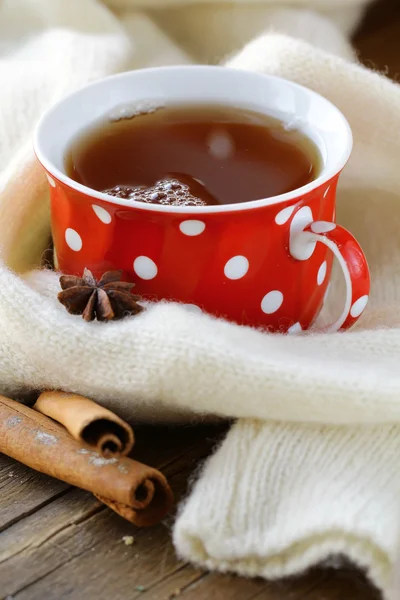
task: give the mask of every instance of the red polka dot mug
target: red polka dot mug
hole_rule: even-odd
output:
[[[193,310],[203,310],[239,323],[265,327],[271,330],[293,333],[308,329],[314,322],[323,304],[335,255],[341,267],[346,281],[346,296],[341,317],[326,330],[333,331],[349,328],[360,316],[367,304],[370,285],[368,266],[360,246],[350,233],[335,223],[335,200],[338,178],[350,155],[352,144],[351,130],[343,115],[328,101],[310,90],[280,78],[220,67],[201,66],[159,68],[122,73],[91,84],[65,98],[45,114],[37,127],[34,144],[37,156],[47,173],[50,186],[52,223],[56,263],[61,271],[80,275],[86,266],[97,276],[110,269],[122,269],[126,280],[135,281],[135,292],[149,299],[166,299],[182,302]],[[254,110],[280,119],[290,127],[298,127],[318,145],[322,159],[321,173],[314,181],[289,193],[239,204],[190,207],[149,204],[116,198],[88,188],[70,179],[65,173],[64,160],[66,148],[75,136],[94,122],[124,108],[150,102],[154,104],[222,104]]]

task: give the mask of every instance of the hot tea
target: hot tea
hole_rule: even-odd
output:
[[[318,177],[321,160],[318,149],[303,132],[288,127],[277,119],[251,111],[223,106],[165,106],[154,111],[102,122],[81,134],[70,146],[66,159],[66,172],[73,179],[91,188],[121,198],[151,203],[194,206],[232,204],[276,196],[299,188]]]

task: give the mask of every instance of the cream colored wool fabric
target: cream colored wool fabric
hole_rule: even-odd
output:
[[[290,2],[290,10],[281,2],[243,2],[236,8],[227,3],[198,5],[160,0],[108,0],[109,8],[93,0],[4,0],[0,5],[0,123],[0,250],[3,261],[21,275],[0,266],[0,391],[15,396],[26,390],[55,387],[92,396],[127,417],[152,421],[214,416],[242,417],[202,473],[176,523],[174,541],[180,556],[211,568],[272,577],[294,573],[340,552],[364,567],[388,597],[399,524],[398,499],[399,495],[400,347],[400,186],[399,173],[400,87],[350,61],[353,53],[337,25],[348,33],[354,26],[363,2],[319,0]],[[349,118],[355,137],[355,151],[342,179],[338,200],[338,220],[351,229],[363,245],[370,262],[373,286],[370,305],[357,328],[344,334],[287,336],[271,335],[191,313],[179,305],[160,303],[136,318],[111,324],[87,323],[66,313],[55,299],[58,283],[55,273],[32,271],[45,247],[49,230],[45,177],[35,161],[30,140],[35,122],[42,112],[64,94],[89,80],[118,71],[143,66],[207,60],[233,53],[230,66],[280,75],[307,85],[331,99]],[[237,46],[264,32],[241,51]]]
[[[368,568],[371,579],[387,591],[391,573],[391,558],[395,552],[398,534],[394,518],[398,511],[400,484],[397,462],[400,450],[400,439],[398,426],[362,427],[329,427],[321,425],[298,425],[241,420],[231,430],[222,446],[208,462],[204,472],[197,483],[175,528],[175,541],[182,555],[210,569],[233,570],[243,575],[276,578],[301,572],[313,564],[324,561],[335,555],[344,555],[362,568]],[[394,458],[389,460],[388,447]]]

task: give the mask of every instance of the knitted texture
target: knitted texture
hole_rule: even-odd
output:
[[[275,578],[295,574],[334,555],[344,555],[360,567],[368,570],[376,585],[387,590],[391,576],[391,558],[395,557],[398,531],[393,516],[397,514],[400,489],[400,478],[396,464],[400,451],[399,426],[361,427],[334,427],[261,422],[243,419],[234,426],[219,450],[208,462],[176,524],[174,538],[182,556],[211,569],[236,571],[242,575]],[[387,461],[392,454],[397,459]]]
[[[363,2],[318,0],[290,2],[291,9],[286,11],[277,2],[241,3],[237,12],[230,6],[183,3],[177,9],[159,0],[146,0],[146,14],[142,3],[131,0],[107,0],[114,13],[94,0],[9,0],[0,4],[2,94],[0,98],[0,253],[6,266],[0,266],[0,392],[16,396],[28,389],[59,388],[93,397],[126,417],[156,421],[193,419],[215,415],[242,418],[206,467],[178,519],[175,531],[175,545],[183,558],[217,569],[274,577],[296,572],[340,552],[366,568],[372,578],[388,595],[399,522],[397,511],[400,403],[400,319],[398,312],[400,285],[398,142],[400,87],[352,62],[353,52],[334,22],[346,26],[347,33],[354,25]],[[185,63],[225,56],[264,30],[262,35],[249,43],[229,61],[231,66],[280,75],[311,87],[333,101],[348,117],[355,137],[355,150],[342,178],[338,198],[338,220],[357,236],[370,262],[373,287],[369,308],[355,329],[344,334],[287,336],[271,335],[187,311],[182,305],[163,303],[154,305],[136,318],[117,323],[87,323],[69,314],[55,301],[59,287],[56,273],[28,271],[38,263],[50,232],[45,178],[30,149],[32,129],[40,113],[66,93],[90,80],[125,69],[158,64]],[[331,296],[334,309],[342,299],[335,282]],[[211,23],[206,31],[201,23],[207,13]],[[324,17],[310,10],[322,10]]]

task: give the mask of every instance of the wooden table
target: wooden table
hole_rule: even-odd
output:
[[[339,571],[317,569],[300,579],[282,583],[268,583],[262,580],[247,580],[243,578],[206,573],[176,559],[170,538],[172,516],[156,527],[141,531],[119,517],[89,494],[37,473],[4,456],[0,456],[0,593],[18,600],[169,600],[176,597],[188,600],[301,600],[378,600],[378,596],[371,591],[364,579],[350,568]],[[184,493],[189,475],[208,454],[225,432],[226,427],[200,427],[148,429],[136,432],[135,456],[160,468],[167,476],[178,498]],[[126,546],[123,540],[123,536],[134,536],[134,545]]]
[[[378,600],[379,594],[370,588],[363,575],[349,567],[340,571],[319,568],[298,579],[276,583],[206,573],[177,560],[170,539],[172,517],[150,530],[138,530],[95,500],[91,495],[39,474],[5,457],[0,455],[0,597],[18,600],[167,600],[178,597],[187,600],[319,600]],[[224,432],[224,428],[203,427],[170,429],[146,429],[137,433],[136,457],[163,470],[169,479],[178,498],[185,493],[189,474],[211,451]],[[354,40],[363,60],[381,70],[387,67],[390,75],[395,78],[400,71],[400,3],[396,0],[384,0],[373,9]],[[128,535],[134,536],[134,544],[127,547],[121,538]]]

